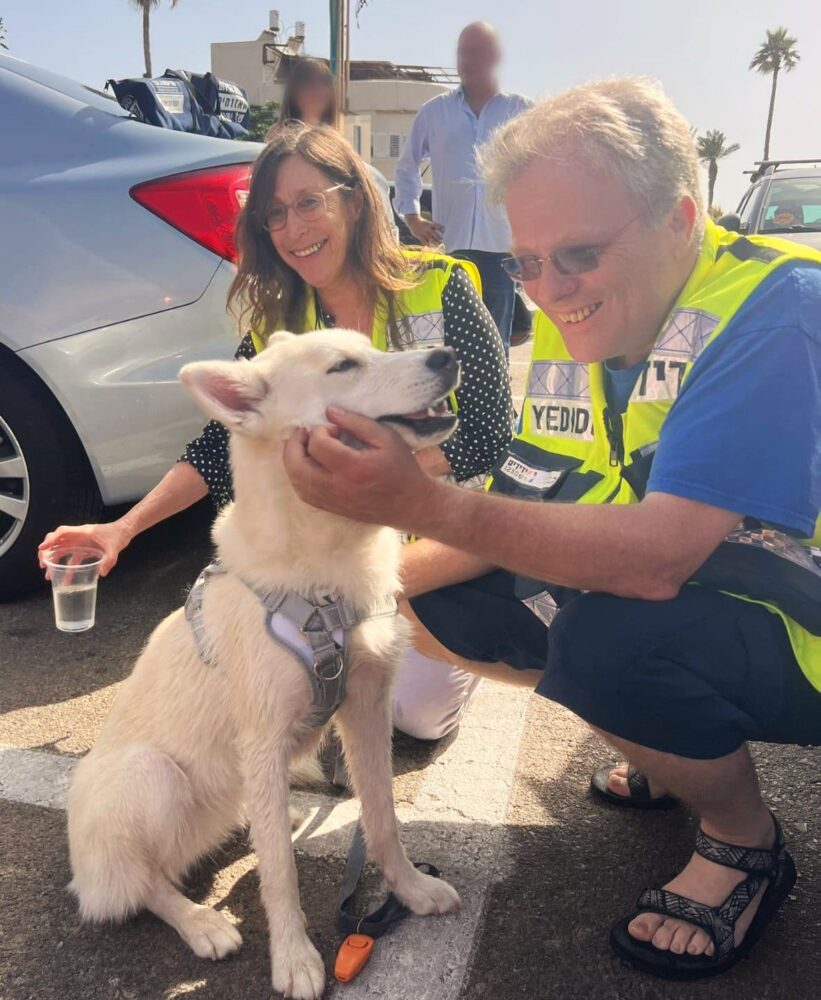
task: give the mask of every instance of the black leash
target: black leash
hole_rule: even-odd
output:
[[[396,923],[408,916],[411,911],[391,893],[378,908],[362,916],[356,916],[353,898],[362,875],[367,855],[367,849],[361,822],[357,822],[337,898],[337,929],[344,934],[363,934],[375,939],[383,935]],[[414,866],[425,873],[435,877],[440,877],[440,871],[434,866],[424,862],[418,862]]]

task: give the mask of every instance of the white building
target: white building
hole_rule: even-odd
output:
[[[349,108],[345,120],[345,133],[360,154],[380,170],[390,180],[394,180],[394,168],[418,108],[429,99],[449,90],[458,81],[453,72],[443,68],[396,65],[390,62],[352,61],[348,96]],[[263,105],[271,101],[281,101],[285,81],[294,62],[304,54],[304,24],[297,22],[294,35],[284,41],[280,38],[278,14],[271,10],[271,28],[264,30],[255,40],[211,43],[211,71],[217,76],[235,82],[244,88],[252,105]]]

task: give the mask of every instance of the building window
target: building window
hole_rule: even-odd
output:
[[[398,134],[390,134],[389,139],[389,157],[392,159],[398,159],[401,154],[404,137]]]
[[[384,133],[372,133],[372,142],[371,155],[373,159],[384,159],[388,157],[389,146],[388,143],[388,135]]]
[[[353,125],[353,146],[357,154],[361,155],[362,151],[362,125]]]

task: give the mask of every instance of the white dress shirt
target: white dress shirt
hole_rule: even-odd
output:
[[[510,246],[510,230],[504,209],[487,205],[484,185],[477,170],[476,151],[498,127],[533,105],[530,100],[520,95],[499,92],[486,103],[477,117],[460,89],[440,95],[425,103],[418,112],[395,170],[396,195],[394,205],[400,215],[419,213],[422,187],[421,165],[430,160],[432,174],[433,220],[444,227],[445,250],[478,250],[504,253]]]

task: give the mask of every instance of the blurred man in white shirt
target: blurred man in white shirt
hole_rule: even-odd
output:
[[[443,243],[448,253],[472,260],[481,271],[483,297],[507,349],[510,343],[515,288],[502,270],[501,261],[510,246],[510,231],[504,210],[487,205],[483,184],[476,165],[476,151],[494,130],[532,105],[528,98],[500,91],[496,76],[502,53],[495,28],[482,21],[464,27],[457,44],[457,66],[462,86],[425,103],[418,113],[395,171],[396,194],[395,206],[420,244],[435,246]],[[430,161],[433,185],[433,221],[425,220],[420,213],[420,197],[423,187],[421,169],[424,162]]]

